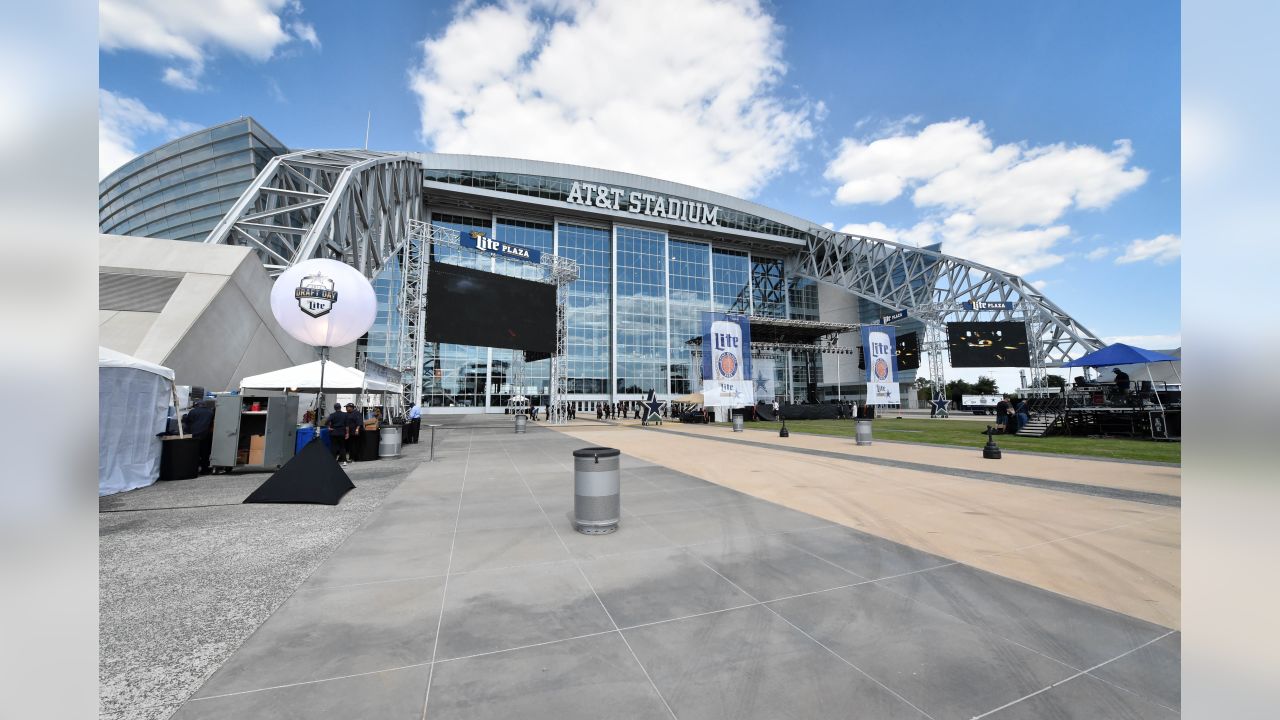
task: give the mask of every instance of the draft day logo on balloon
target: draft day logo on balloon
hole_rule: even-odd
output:
[[[310,275],[304,276],[294,293],[301,311],[314,318],[318,318],[329,313],[338,297],[333,279],[327,277],[321,274],[317,273]]]

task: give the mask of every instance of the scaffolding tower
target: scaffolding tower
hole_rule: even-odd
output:
[[[401,251],[402,280],[399,304],[399,331],[397,341],[397,354],[400,370],[412,373],[413,383],[406,383],[406,401],[421,402],[424,388],[425,332],[429,309],[427,301],[428,270],[434,247],[447,247],[468,250],[485,255],[489,254],[462,245],[460,233],[453,229],[418,220],[410,220],[408,236]],[[567,332],[566,311],[568,285],[577,279],[579,272],[577,262],[545,251],[536,266],[541,270],[532,280],[556,286],[555,351],[550,360],[550,402],[553,412],[548,419],[553,424],[563,424],[567,417],[568,365],[566,355]],[[508,383],[514,387],[518,381],[523,387],[524,352],[515,350]]]

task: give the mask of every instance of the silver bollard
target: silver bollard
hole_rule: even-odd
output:
[[[515,434],[524,434],[526,431],[527,417],[522,414],[517,414],[515,417]]]
[[[576,530],[585,534],[607,534],[615,531],[618,527],[620,512],[620,451],[612,448],[588,447],[574,451],[574,525]]]
[[[856,423],[856,446],[868,446],[872,445],[872,424],[870,420],[858,420]]]
[[[733,432],[743,432],[744,426],[744,419],[742,415],[734,415],[732,419],[732,426]]]

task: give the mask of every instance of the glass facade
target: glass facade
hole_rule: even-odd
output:
[[[99,182],[99,228],[102,233],[182,240],[202,241],[226,213],[272,157],[289,152],[287,148],[251,118],[245,117],[188,135],[135,158]]]
[[[663,394],[668,394],[667,365],[666,234],[658,231],[615,225],[616,300],[615,349],[615,392],[620,395],[640,395],[651,390]]]
[[[711,249],[708,244],[672,239],[669,243],[668,275],[670,288],[669,294],[670,392],[674,395],[682,395],[701,390],[701,383],[696,381],[701,370],[694,365],[693,347],[687,343],[691,339],[700,336],[702,313],[711,310]]]
[[[612,256],[611,233],[608,229],[572,224],[560,224],[558,230],[558,254],[579,263],[579,278],[567,287],[566,325],[567,329],[566,349],[570,394],[608,396],[611,358],[609,353],[611,321]]]
[[[752,297],[753,315],[778,318],[787,318],[787,291],[784,279],[784,268],[782,259],[752,257]]]
[[[750,314],[750,267],[748,253],[717,248],[712,252],[713,282],[713,303],[715,311],[736,314]]]
[[[818,292],[816,281],[806,278],[793,278],[788,281],[789,310],[790,319],[819,321]]]

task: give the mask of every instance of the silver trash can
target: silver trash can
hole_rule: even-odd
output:
[[[574,451],[574,525],[576,530],[585,534],[606,534],[617,530],[620,514],[620,451],[612,448],[588,447]]]
[[[732,425],[733,432],[743,432],[744,426],[744,419],[742,415],[734,415],[732,419],[733,427]]]
[[[872,445],[872,424],[870,420],[858,420],[856,423],[856,446],[868,446]]]
[[[400,454],[402,439],[401,427],[395,426],[387,426],[380,429],[380,438],[378,448],[378,452],[379,458],[397,458]]]
[[[522,414],[517,414],[515,417],[515,433],[522,434],[526,432],[527,417]]]

